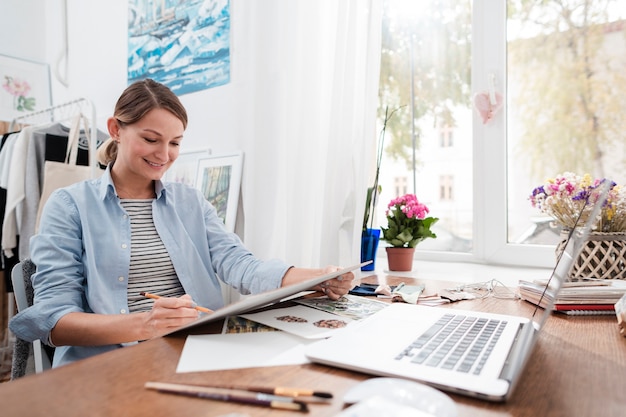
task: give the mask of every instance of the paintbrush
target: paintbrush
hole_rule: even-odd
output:
[[[333,397],[332,393],[301,388],[285,387],[268,387],[256,386],[234,385],[221,386],[215,385],[202,385],[200,386],[222,389],[230,389],[269,394],[288,397],[305,397],[309,396],[327,399],[329,399]]]
[[[149,389],[153,389],[157,391],[213,400],[260,406],[271,408],[289,410],[295,411],[308,412],[308,407],[306,403],[293,400],[285,401],[274,399],[266,399],[262,397],[247,395],[237,395],[221,392],[217,392],[207,388],[198,386],[171,383],[157,382],[146,382],[145,387]]]

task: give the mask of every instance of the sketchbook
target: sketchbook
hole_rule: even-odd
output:
[[[248,296],[237,302],[228,305],[203,316],[193,322],[172,331],[170,334],[179,332],[183,330],[225,319],[230,316],[240,315],[265,306],[271,305],[277,302],[294,298],[327,280],[333,279],[352,271],[359,269],[363,266],[372,262],[371,260],[361,263],[326,274],[318,276],[306,281],[258,294]]]

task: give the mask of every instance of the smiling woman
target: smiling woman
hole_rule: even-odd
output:
[[[126,124],[113,117],[109,118],[107,123],[111,137],[118,147],[118,156],[111,170],[111,173],[119,198],[152,198],[155,192],[153,181],[161,179],[167,170],[171,166],[178,156],[184,129],[184,123],[172,112],[163,108],[154,108],[148,112],[137,122],[130,124]]]
[[[343,271],[329,279],[324,274],[338,269],[334,266],[318,269],[298,268],[276,259],[263,260],[254,256],[234,233],[228,232],[217,212],[200,191],[185,184],[160,181],[166,170],[176,160],[187,121],[185,109],[170,89],[151,80],[135,82],[125,90],[117,103],[114,114],[107,122],[111,138],[103,155],[108,165],[101,177],[80,182],[56,191],[49,198],[42,213],[39,233],[31,239],[31,259],[38,268],[31,278],[36,295],[32,306],[20,311],[9,323],[16,336],[27,342],[38,340],[55,347],[53,367],[166,334],[198,319],[197,304],[214,311],[225,305],[221,285],[226,285],[243,294],[253,294],[301,283],[316,276],[325,283],[311,287],[335,301],[352,289],[353,273]]]

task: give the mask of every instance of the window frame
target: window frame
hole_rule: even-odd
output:
[[[494,74],[496,82],[496,91],[500,92],[504,99],[503,107],[495,118],[488,124],[481,124],[477,115],[474,116],[472,131],[473,155],[473,248],[471,253],[459,253],[417,250],[415,258],[439,261],[458,261],[491,264],[542,267],[552,267],[555,261],[554,246],[508,243],[508,230],[507,139],[506,62],[507,44],[507,34],[506,30],[507,18],[506,1],[474,0],[472,6],[472,68],[471,83],[473,92],[487,90],[489,76]]]

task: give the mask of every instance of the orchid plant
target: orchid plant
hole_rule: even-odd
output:
[[[566,229],[570,229],[578,225],[583,225],[588,221],[593,204],[588,204],[596,201],[599,197],[598,187],[602,182],[610,180],[593,178],[589,174],[579,175],[570,172],[566,172],[549,179],[543,184],[534,189],[528,199],[533,207],[543,213],[553,217],[556,223]],[[598,219],[593,219],[595,230],[601,232],[626,232],[626,190],[612,181],[612,186],[608,198],[602,209],[601,214]]]
[[[390,112],[388,105],[385,110],[385,116],[379,138],[377,148],[375,177],[373,186],[367,189],[366,200],[362,230],[362,233],[365,235],[369,229],[373,229],[373,213],[378,201],[378,196],[382,190],[381,186],[379,184],[379,176],[384,148],[385,136],[387,125],[393,114],[403,106],[396,108]]]
[[[389,203],[386,212],[388,227],[381,227],[383,235],[382,239],[388,242],[394,247],[404,247],[413,248],[419,243],[427,238],[437,238],[436,234],[431,231],[431,227],[440,219],[433,217],[427,217],[429,210],[425,204],[419,202],[417,198],[414,194],[406,194],[406,195],[393,199]]]

